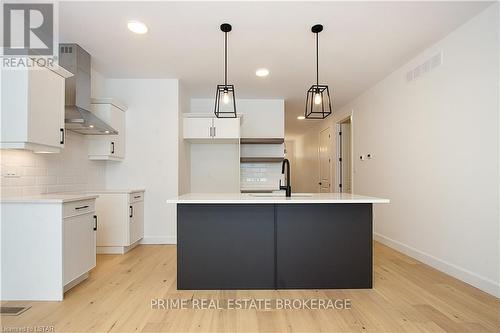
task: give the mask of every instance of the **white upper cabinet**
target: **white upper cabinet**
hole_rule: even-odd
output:
[[[240,118],[213,118],[213,137],[217,139],[217,138],[226,139],[233,139],[240,138]]]
[[[199,140],[203,141],[208,140],[222,141],[231,140],[238,140],[240,137],[240,118],[217,118],[204,115],[196,116],[190,115],[183,118],[183,135],[184,139],[196,141]]]
[[[25,149],[37,152],[48,152],[57,153],[64,147],[65,135],[64,123],[65,95],[65,78],[73,75],[69,72],[59,67],[52,69],[47,68],[27,69],[3,69],[1,73],[1,135],[0,148],[7,149]]]
[[[190,118],[184,118],[183,131],[185,139],[212,139],[212,132],[213,122],[212,118],[194,118],[188,117]]]
[[[113,128],[118,131],[117,135],[88,135],[89,147],[89,159],[94,160],[108,160],[121,161],[125,156],[125,114],[126,108],[112,98],[104,98],[102,99],[92,99],[92,111],[95,115]]]

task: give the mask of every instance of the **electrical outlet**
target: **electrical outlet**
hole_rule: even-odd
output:
[[[3,167],[2,170],[2,176],[6,178],[17,178],[21,177],[21,175],[17,167]]]

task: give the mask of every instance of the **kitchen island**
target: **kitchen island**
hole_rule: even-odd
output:
[[[273,194],[235,194],[186,194],[166,202],[177,204],[177,286],[179,290],[262,289],[309,289],[372,288],[372,205],[378,203],[388,203],[390,200],[343,193],[294,194],[290,197]]]

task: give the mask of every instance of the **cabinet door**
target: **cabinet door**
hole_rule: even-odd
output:
[[[214,138],[240,138],[240,118],[231,118],[227,119],[221,118],[214,118],[213,120],[215,129]]]
[[[184,118],[183,127],[183,135],[185,139],[211,139],[211,128],[213,125],[212,118]]]
[[[277,289],[337,289],[372,288],[372,204],[278,204],[277,209],[276,237],[277,261]]]
[[[96,252],[95,233],[94,228],[95,222],[93,213],[70,217],[63,220],[63,283],[65,285],[95,267],[96,261]]]
[[[34,143],[60,148],[64,146],[64,103],[65,79],[57,74],[48,69],[29,70],[29,99],[28,106],[29,110],[28,131],[28,141]]]
[[[264,204],[177,204],[177,229],[178,240],[177,251],[177,288],[181,290],[190,289],[196,290],[203,289],[275,289],[275,284],[274,209],[274,205]]]
[[[144,218],[144,204],[143,200],[138,202],[135,202],[130,205],[131,209],[130,214],[130,223],[129,225],[130,231],[129,230],[130,237],[128,246],[132,244],[143,238]]]
[[[102,120],[118,131],[118,135],[102,135],[88,136],[89,146],[89,158],[95,160],[122,159],[125,157],[125,112],[111,104],[92,104],[92,112]]]

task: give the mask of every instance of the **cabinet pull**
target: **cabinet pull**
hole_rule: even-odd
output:
[[[113,142],[111,142],[111,154],[114,154],[115,152],[115,143]]]
[[[84,205],[86,206],[75,207],[75,210],[77,210],[89,208],[89,206],[88,205]]]
[[[132,218],[133,216],[133,207],[134,206],[130,205],[130,213],[129,217]]]
[[[134,196],[135,199],[142,197],[140,195],[138,196]]]
[[[98,219],[97,215],[92,216],[94,217],[94,225],[93,230],[96,231],[98,227]]]
[[[216,127],[213,127],[213,137],[216,137]]]
[[[60,144],[64,144],[65,140],[65,132],[64,128],[60,128]]]

